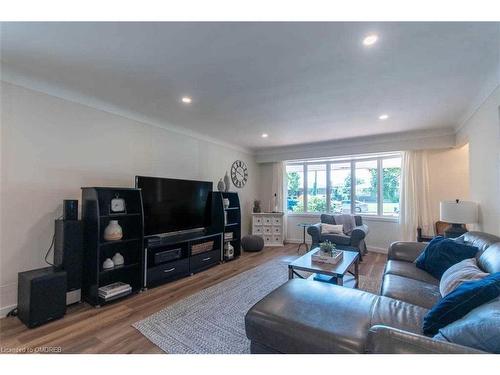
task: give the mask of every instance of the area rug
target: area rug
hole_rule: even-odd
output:
[[[246,312],[257,302],[272,291],[287,281],[287,262],[273,261],[261,265],[199,292],[180,301],[132,325],[166,353],[175,354],[242,354],[249,353],[250,343],[245,334],[244,319]],[[372,281],[360,275],[360,288],[369,291],[377,287]]]

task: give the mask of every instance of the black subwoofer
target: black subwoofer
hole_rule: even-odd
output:
[[[18,273],[18,317],[24,324],[30,328],[36,327],[53,320],[63,317],[66,311],[66,271],[57,271],[53,266],[39,269]]]

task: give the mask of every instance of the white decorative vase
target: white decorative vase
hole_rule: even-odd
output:
[[[225,185],[223,180],[221,179],[220,179],[217,185],[217,188],[219,192],[224,192],[225,190]]]
[[[114,267],[114,262],[109,258],[107,258],[103,263],[103,269],[110,269]]]
[[[225,209],[229,208],[230,202],[228,198],[224,198],[223,201],[223,205]]]
[[[115,266],[122,266],[124,263],[124,257],[118,252],[113,256],[112,260]]]
[[[230,185],[230,179],[228,175],[228,174],[227,170],[224,177],[225,191],[227,192],[229,191]]]
[[[118,224],[118,220],[110,220],[110,221],[107,227],[105,228],[104,233],[104,239],[107,241],[114,241],[122,239],[123,235],[122,227]]]

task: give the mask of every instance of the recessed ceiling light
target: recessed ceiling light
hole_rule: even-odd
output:
[[[187,96],[185,96],[181,98],[182,103],[188,104],[192,103],[192,98]]]
[[[263,138],[268,138],[268,134],[266,133],[264,133],[260,136]]]
[[[369,34],[371,35],[367,35],[363,40],[363,45],[368,46],[370,46],[376,43],[378,39],[378,36],[375,34]]]
[[[381,120],[385,120],[389,118],[390,117],[386,114],[383,114],[378,117],[380,121]]]

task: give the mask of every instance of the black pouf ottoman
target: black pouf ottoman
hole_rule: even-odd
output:
[[[264,241],[262,237],[254,235],[248,235],[243,237],[241,241],[242,249],[247,252],[257,252],[262,250],[264,246]]]

